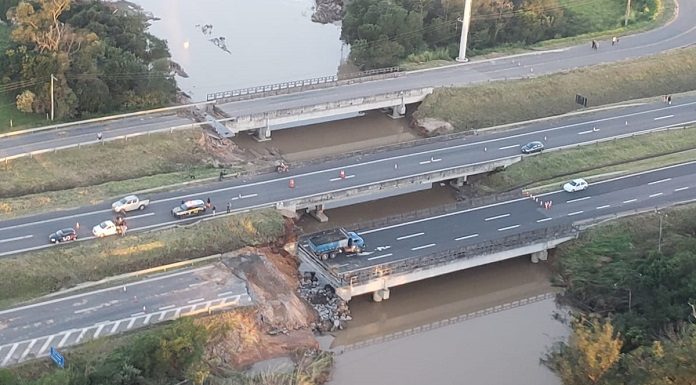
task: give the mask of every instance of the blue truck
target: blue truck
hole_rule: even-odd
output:
[[[357,233],[348,231],[343,228],[339,228],[325,231],[315,234],[309,236],[306,243],[307,248],[317,257],[322,260],[326,260],[330,258],[334,258],[339,254],[356,254],[361,252],[365,246],[365,242]]]

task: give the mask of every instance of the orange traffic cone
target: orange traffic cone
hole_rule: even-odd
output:
[[[289,188],[295,188],[295,183],[294,179],[290,179],[289,182]]]

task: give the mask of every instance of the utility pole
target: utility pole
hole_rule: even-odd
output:
[[[54,119],[54,79],[57,80],[53,75],[52,73],[50,76],[50,83],[51,103],[51,109],[50,118],[52,122]]]
[[[631,0],[627,0],[627,4],[625,16],[625,21],[624,25],[626,26],[628,25],[629,15],[630,17]]]
[[[463,18],[458,18],[458,21],[462,22],[462,30],[460,40],[459,56],[455,59],[459,62],[468,62],[468,58],[466,56],[467,42],[469,30],[471,16],[471,12],[472,0],[465,0],[464,9],[464,13]]]

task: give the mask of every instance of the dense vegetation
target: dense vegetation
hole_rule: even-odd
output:
[[[421,55],[438,58],[453,58],[457,56],[461,25],[457,18],[462,16],[464,0],[351,0],[346,7],[346,12],[342,25],[342,38],[351,45],[351,57],[355,64],[363,68],[375,68],[395,65],[410,55]],[[469,50],[476,51],[507,45],[528,45],[549,39],[580,35],[585,33],[618,28],[621,24],[625,0],[589,0],[570,2],[559,0],[495,0],[491,1],[474,1],[472,7],[472,19],[469,37]],[[633,0],[632,20],[640,20],[650,18],[657,8],[657,0]],[[604,19],[600,24],[581,11],[591,7],[618,10],[616,17]]]
[[[81,117],[124,109],[145,109],[172,103],[175,97],[176,85],[170,70],[169,52],[166,43],[146,32],[147,21],[143,15],[118,11],[98,1],[46,0],[20,1],[0,0],[0,9],[5,15],[11,28],[10,40],[0,60],[0,92],[11,95],[20,111],[46,113],[51,109],[50,79],[54,76],[55,114],[57,118]]]
[[[565,297],[577,308],[594,320],[581,320],[575,323],[574,332],[568,343],[558,347],[550,356],[550,364],[558,371],[566,385],[593,384],[696,384],[696,313],[696,224],[695,207],[685,209],[676,209],[619,222],[591,231],[576,244],[563,248],[558,260],[561,283],[567,288]]]

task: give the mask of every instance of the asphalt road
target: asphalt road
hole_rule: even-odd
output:
[[[397,78],[373,81],[343,86],[217,105],[223,111],[230,117],[234,117],[325,103],[422,87],[457,86],[475,83],[546,74],[604,63],[637,58],[656,54],[671,49],[692,45],[696,40],[696,26],[693,21],[693,17],[696,13],[696,0],[680,0],[678,17],[667,25],[657,29],[634,35],[621,37],[618,45],[612,46],[610,41],[599,41],[599,48],[596,52],[591,49],[589,40],[584,44],[563,49],[538,52],[514,57],[506,57],[489,60],[474,60],[469,63],[442,68],[408,72]]]
[[[36,356],[46,355],[50,346],[61,348],[96,338],[124,332],[152,324],[206,311],[210,308],[220,308],[251,304],[251,299],[247,292],[246,283],[230,273],[226,273],[215,264],[202,267],[166,274],[119,286],[49,300],[25,306],[0,311],[0,367]]]
[[[327,262],[330,267],[341,273],[371,266],[459,248],[464,246],[545,227],[568,224],[636,210],[655,208],[696,199],[696,162],[616,178],[592,184],[584,191],[569,193],[562,190],[540,195],[542,201],[552,201],[551,209],[545,209],[528,196],[505,202],[460,211],[371,230],[360,232],[368,247],[364,252],[357,256],[339,256]]]
[[[696,121],[696,97],[690,99],[676,100],[674,105],[668,106],[659,102],[603,111],[551,121],[535,123],[515,130],[468,137],[364,155],[291,170],[286,174],[268,174],[246,179],[232,179],[180,190],[140,197],[152,199],[147,210],[134,212],[128,215],[129,231],[145,230],[181,222],[170,214],[171,209],[185,199],[211,199],[219,215],[224,212],[229,201],[234,211],[273,206],[277,203],[301,197],[318,196],[328,193],[404,178],[520,154],[520,146],[534,140],[545,141],[547,149],[556,149],[632,133]],[[91,228],[104,220],[113,218],[109,201],[96,205],[0,221],[0,256],[48,247],[62,247],[48,244],[48,235],[61,228],[80,226],[78,234],[81,240],[91,239]],[[290,179],[295,180],[295,188],[289,188]],[[338,177],[341,170],[345,171],[345,179]],[[204,217],[213,216],[210,211]]]
[[[79,143],[89,143],[97,140],[97,133],[102,133],[102,140],[108,140],[122,136],[168,129],[194,123],[190,119],[176,115],[176,113],[160,113],[87,124],[17,135],[0,138],[0,160],[13,157],[22,154],[75,145]]]

